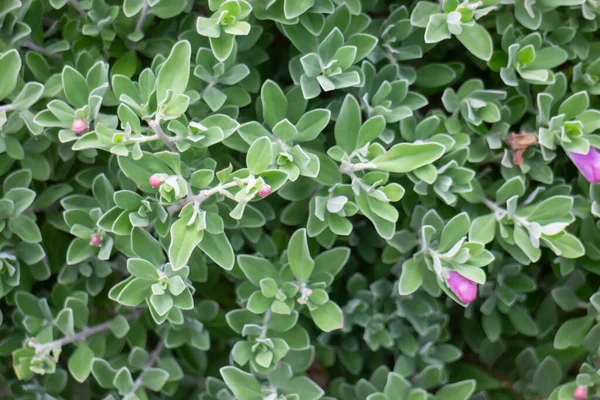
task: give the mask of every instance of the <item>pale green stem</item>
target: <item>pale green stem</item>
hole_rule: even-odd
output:
[[[142,377],[145,371],[151,368],[153,368],[156,363],[159,359],[165,344],[162,338],[151,354],[148,362],[144,368],[140,372],[136,380],[135,381],[133,386],[129,393],[122,398],[129,398],[141,387],[143,383],[142,381]]]
[[[164,142],[167,147],[173,152],[177,152],[177,148],[173,144],[177,139],[169,136],[163,131],[160,125],[160,120],[148,120],[148,124],[156,134],[157,138]]]
[[[193,202],[199,205],[201,204],[210,197],[216,194],[222,193],[226,190],[239,185],[248,183],[249,179],[245,178],[240,180],[231,182],[224,184],[220,184],[210,189],[202,190],[199,194],[195,195],[189,195],[185,198],[181,200],[177,203],[169,206],[167,210],[171,213],[176,212],[180,210],[186,205]]]
[[[57,346],[61,347],[68,344],[83,340],[90,336],[110,329],[112,320],[95,326],[89,327],[74,335],[61,338],[45,344],[34,344],[36,355],[52,349]],[[145,309],[138,309],[125,317],[125,319],[129,321],[138,317],[147,311]]]
[[[147,2],[144,2],[144,4],[142,8],[140,17],[136,25],[135,31],[142,32],[143,26],[147,17],[149,10],[149,6]]]

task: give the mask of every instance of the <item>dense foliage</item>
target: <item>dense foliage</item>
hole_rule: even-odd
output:
[[[587,0],[0,0],[0,398],[23,399],[381,400],[588,399],[600,397],[600,183],[600,58],[600,1]]]

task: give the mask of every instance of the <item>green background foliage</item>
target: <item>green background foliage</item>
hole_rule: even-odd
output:
[[[600,185],[585,180],[572,163],[570,155],[600,148],[600,78],[599,1],[586,0],[0,0],[0,397],[13,399],[394,400],[572,399],[575,388],[585,388],[590,399],[600,393],[600,228]],[[448,280],[456,272],[478,289],[475,301],[466,300]],[[600,160],[587,165],[600,177]]]

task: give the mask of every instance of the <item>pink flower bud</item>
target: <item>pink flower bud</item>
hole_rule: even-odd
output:
[[[88,126],[85,120],[79,119],[77,119],[72,122],[71,130],[77,135],[84,133],[88,130]]]
[[[154,188],[156,188],[162,185],[163,181],[163,179],[159,176],[155,174],[150,177],[149,180],[150,185]]]
[[[469,303],[476,299],[477,293],[478,288],[476,283],[466,278],[460,274],[454,271],[450,271],[447,280],[447,282],[450,288],[462,302]]]
[[[259,197],[264,198],[271,194],[271,188],[269,185],[265,184],[264,184],[262,188],[259,190],[258,195]]]
[[[600,152],[591,146],[587,154],[574,153],[570,153],[570,157],[575,165],[590,183],[596,183],[600,182]]]
[[[91,236],[90,241],[90,245],[97,247],[100,247],[102,242],[102,239],[100,235],[96,234],[95,234]]]
[[[573,395],[573,397],[578,400],[582,400],[586,399],[588,395],[587,390],[587,388],[583,386],[579,386],[574,390]]]

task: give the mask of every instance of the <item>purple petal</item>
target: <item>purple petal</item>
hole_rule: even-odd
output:
[[[590,148],[587,154],[574,153],[570,153],[570,157],[575,165],[590,183],[596,183],[600,182],[600,153],[594,148],[590,147]]]
[[[466,278],[460,274],[454,271],[450,271],[447,280],[447,282],[450,288],[457,296],[462,302],[466,303],[470,303],[476,299],[477,295],[478,288],[476,283]]]

